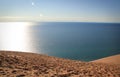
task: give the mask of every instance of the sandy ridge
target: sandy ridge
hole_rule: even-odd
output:
[[[47,56],[45,55],[30,53],[18,52],[14,52],[0,51],[0,77],[120,77],[120,68],[119,64],[108,64],[102,63],[88,62],[84,62],[72,60],[59,58]]]
[[[92,62],[101,63],[116,64],[119,64],[120,66],[120,54],[112,56],[111,56],[100,59],[92,61]]]

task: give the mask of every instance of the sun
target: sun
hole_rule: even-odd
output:
[[[36,5],[34,4],[36,3],[32,2],[32,6]]]

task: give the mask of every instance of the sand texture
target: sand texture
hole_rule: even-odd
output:
[[[118,55],[107,57],[100,59],[92,61],[93,62],[102,63],[115,64],[119,64],[120,66],[120,54]]]
[[[112,64],[104,63],[88,62],[84,62],[72,60],[59,58],[47,56],[45,55],[31,53],[15,52],[0,51],[0,77],[120,77],[120,68],[119,64]]]

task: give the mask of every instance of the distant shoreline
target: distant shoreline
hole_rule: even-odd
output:
[[[97,23],[102,24],[100,23],[109,24],[120,24],[120,22],[88,22],[76,21],[0,21],[0,23],[5,22],[30,22],[41,23],[39,22],[43,23],[47,23],[45,22],[51,23],[55,22],[56,23]]]

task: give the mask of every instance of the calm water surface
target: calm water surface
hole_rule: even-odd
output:
[[[79,60],[89,61],[104,57],[117,54],[120,54],[120,24],[106,23],[88,23],[70,22],[41,22],[37,23],[33,22],[0,22],[0,50],[9,50],[31,52],[46,54],[51,56],[55,56],[59,57],[72,59]]]

